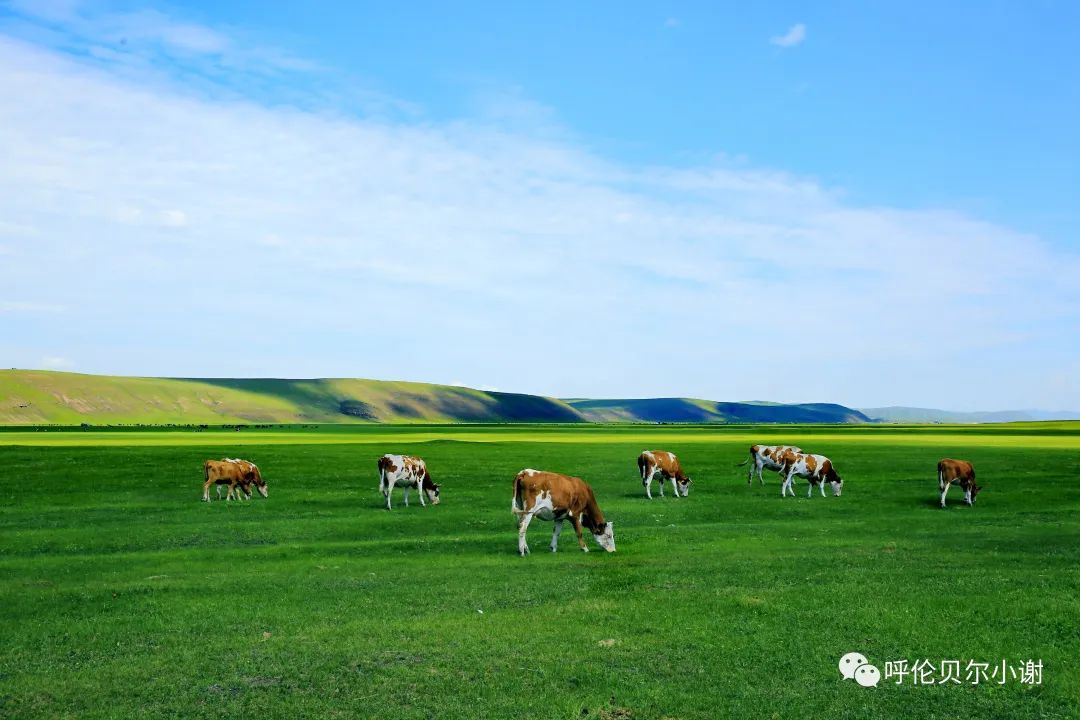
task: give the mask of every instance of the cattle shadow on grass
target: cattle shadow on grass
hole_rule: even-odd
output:
[[[943,510],[940,505],[940,496],[937,495],[932,498],[925,498],[920,500],[918,504],[921,507],[927,508],[939,511]],[[968,506],[963,500],[962,494],[958,497],[946,497],[947,506],[943,509],[952,509],[955,507],[966,509],[975,509]]]

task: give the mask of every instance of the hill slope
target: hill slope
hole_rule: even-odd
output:
[[[56,423],[61,424],[172,424],[343,422],[582,422],[582,415],[562,401],[541,396],[483,391],[455,386],[356,379],[196,379],[116,377],[45,371],[1,370],[0,375],[0,424]]]
[[[686,398],[658,398],[654,399],[574,399],[565,401],[591,422],[686,422],[749,423],[862,423],[871,422],[870,418],[857,410],[840,405],[826,403],[794,404],[788,405],[769,403],[723,402]]]
[[[862,412],[876,421],[894,423],[988,423],[1065,420],[1080,419],[1080,412],[1031,410],[1012,410],[981,412],[958,412],[935,409],[897,406],[861,409]]]

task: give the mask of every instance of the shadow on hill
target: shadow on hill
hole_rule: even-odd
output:
[[[575,410],[564,403],[547,397],[524,394],[480,391],[468,388],[434,385],[421,385],[419,390],[398,386],[394,383],[372,382],[371,394],[382,397],[381,403],[358,388],[344,392],[326,380],[179,378],[184,381],[243,391],[284,401],[294,406],[301,417],[332,422],[345,416],[377,422],[401,420],[447,420],[461,422],[584,422],[584,418]]]
[[[568,403],[591,421],[630,421],[660,423],[750,423],[767,424],[771,423],[790,424],[812,423],[823,424],[871,422],[870,418],[858,411],[841,405],[825,403],[784,404],[704,401],[685,398],[656,398],[650,399],[572,400]]]
[[[717,413],[734,422],[767,423],[837,423],[870,422],[870,418],[856,410],[835,404],[819,403],[784,405],[762,405],[746,403],[718,402],[714,404]]]
[[[598,415],[600,420],[617,419],[633,420],[649,422],[715,422],[721,420],[717,415],[684,398],[652,398],[646,399],[612,400],[578,400],[571,403],[574,408],[582,412],[588,417],[592,414]]]

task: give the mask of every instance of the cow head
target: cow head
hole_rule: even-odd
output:
[[[843,480],[836,472],[830,461],[824,479],[830,483],[832,490],[833,496],[840,496],[843,488]]]
[[[599,523],[592,532],[595,541],[607,552],[615,552],[615,544],[613,532],[613,522]]]
[[[978,492],[984,489],[973,482],[971,486],[971,502],[973,505],[977,497]]]
[[[268,498],[268,488],[266,482],[262,479],[261,474],[257,469],[252,469],[246,476],[245,490],[250,498],[251,493],[250,490],[251,485],[255,486],[262,497]]]
[[[677,493],[683,497],[688,497],[690,486],[692,483],[692,479],[686,476],[677,477]]]
[[[434,483],[430,476],[426,471],[422,483],[422,491],[427,494],[428,501],[437,506],[440,502],[440,486]]]

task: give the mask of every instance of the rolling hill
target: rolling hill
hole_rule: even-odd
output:
[[[764,402],[722,402],[690,398],[596,399],[560,399],[534,395],[477,390],[459,386],[360,379],[213,379],[104,376],[63,372],[0,369],[0,425],[71,424],[130,424],[353,423],[554,422],[577,423],[631,422],[642,423],[850,423],[894,422],[921,423],[963,423],[1080,418],[1078,413],[1049,413],[1034,410],[968,413],[905,407],[857,409],[830,403],[783,404]]]
[[[657,398],[653,399],[573,399],[565,401],[591,422],[683,422],[712,423],[866,423],[872,420],[857,410],[840,405],[824,403],[798,404],[784,404],[757,402],[723,402],[686,398]]]
[[[532,395],[483,391],[455,386],[356,379],[198,379],[101,376],[49,371],[1,370],[0,375],[0,424],[153,424],[427,422],[583,422],[582,415],[561,400]]]
[[[896,406],[861,409],[861,412],[878,422],[895,423],[943,423],[962,424],[1069,420],[1080,419],[1080,412],[1066,411],[1020,410],[1010,410],[982,412],[962,412],[923,408]]]

